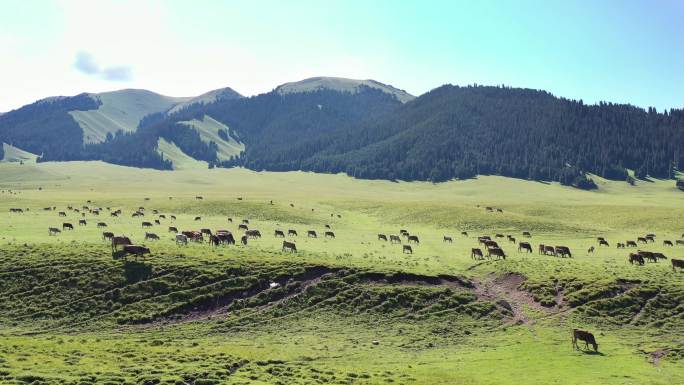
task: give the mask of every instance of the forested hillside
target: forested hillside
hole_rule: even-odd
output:
[[[594,174],[608,179],[633,181],[627,170],[634,170],[634,178],[674,178],[679,166],[684,163],[684,110],[658,111],[626,105],[607,103],[587,105],[580,101],[558,98],[545,91],[503,87],[445,85],[414,99],[407,97],[400,99],[395,92],[354,82],[350,92],[341,79],[334,79],[337,88],[328,88],[318,80],[313,86],[310,79],[301,83],[292,83],[288,92],[274,91],[245,99],[231,89],[217,90],[165,111],[149,114],[140,120],[136,131],[109,133],[102,143],[83,143],[83,131],[72,116],[73,112],[98,109],[98,99],[85,94],[73,97],[46,99],[0,116],[0,140],[42,157],[38,161],[61,160],[98,160],[130,166],[170,169],[174,166],[157,147],[160,138],[176,146],[179,154],[207,162],[210,167],[242,166],[256,170],[302,170],[331,173],[343,172],[356,177],[374,179],[443,181],[455,178],[469,178],[479,175],[500,175],[533,180],[555,181],[588,189],[597,187],[586,174]],[[204,120],[213,121],[212,132],[201,131]]]

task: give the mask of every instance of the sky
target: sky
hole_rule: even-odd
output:
[[[0,2],[0,111],[7,111],[48,96],[108,91],[125,88],[142,88],[172,96],[192,96],[227,86],[247,96],[267,92],[280,84],[316,76],[332,76],[377,80],[418,95],[444,84],[466,85],[470,84],[499,85],[543,89],[553,94],[590,103],[608,101],[664,109],[684,107],[684,1],[676,0],[577,0],[417,1],[401,0],[251,1],[170,0],[4,0]]]

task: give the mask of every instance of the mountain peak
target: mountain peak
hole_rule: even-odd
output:
[[[312,92],[325,89],[356,93],[361,86],[365,86],[377,89],[394,96],[403,103],[413,100],[415,97],[405,91],[383,83],[370,79],[365,80],[336,77],[313,77],[299,81],[286,83],[276,87],[275,91],[281,94],[296,93]]]

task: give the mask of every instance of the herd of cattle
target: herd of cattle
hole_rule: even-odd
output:
[[[506,259],[507,255],[496,239],[504,239],[517,246],[518,252],[533,253],[534,248],[529,241],[517,241],[513,235],[495,234],[494,239],[487,235],[478,236],[477,240],[481,247],[471,248],[471,258],[476,260],[491,259]],[[180,231],[174,226],[168,226],[168,233],[175,233],[175,244],[187,246],[189,242],[204,243],[207,239],[210,246],[235,245],[237,240],[231,231],[223,229],[213,231],[207,228]],[[117,236],[112,232],[104,231],[101,239],[111,241],[112,252],[138,256],[151,253],[148,247],[134,244],[127,236]],[[402,245],[402,253],[413,254],[413,248],[421,243],[418,235],[409,233],[407,229],[401,229],[398,234],[377,234],[377,240]],[[638,250],[628,255],[628,260],[630,264],[644,265],[647,261],[656,262],[667,259],[664,253]],[[537,248],[539,254],[572,259],[572,253],[569,247],[562,245],[539,244]],[[79,214],[78,226],[87,226],[86,212],[98,217],[104,210],[99,207],[90,207],[91,202],[79,208],[68,206],[67,210]],[[243,232],[238,241],[245,246],[250,239],[258,239],[263,236],[259,230],[249,228],[249,219],[242,219],[237,230]],[[656,234],[647,234],[634,239],[616,243],[617,248],[637,248],[639,244],[655,243]],[[160,214],[157,210],[152,210],[152,214],[158,216],[153,221],[141,221],[141,228],[148,229],[161,224],[161,220],[177,220],[175,215]],[[49,226],[48,233],[51,237],[57,235],[63,231],[74,230],[74,225],[70,222],[63,222],[61,228]],[[296,229],[283,230],[275,228],[273,236],[277,238],[290,238],[299,236]],[[283,239],[281,251],[297,253],[297,247],[294,241]],[[673,242],[669,240],[663,240],[663,246],[684,245],[684,233],[682,238]],[[130,215],[134,218],[145,217],[145,208],[141,206]],[[672,258],[672,269],[684,268],[684,260]],[[325,225],[324,237],[334,239],[335,235],[330,225]],[[145,232],[145,241],[152,241],[161,239],[156,233]],[[609,247],[610,243],[603,237],[597,237],[597,247]],[[108,207],[106,209],[111,217],[118,217],[122,215],[122,209],[113,210]],[[318,238],[318,233],[314,230],[307,230],[307,238]],[[30,209],[10,208],[9,212],[20,214]],[[453,236],[443,235],[443,243],[453,243]],[[485,210],[489,212],[503,212],[503,210],[487,206]],[[98,228],[106,228],[108,223],[101,221],[96,221]],[[522,231],[521,236],[529,239],[533,235],[528,231]],[[56,211],[57,207],[45,207],[43,211]],[[67,217],[66,211],[58,211],[59,217]],[[593,253],[597,248],[592,245],[586,252]],[[195,216],[194,221],[202,221],[202,216]],[[460,235],[468,237],[468,232],[464,231]],[[228,223],[233,223],[233,218],[228,218]],[[199,195],[196,199],[202,199]]]

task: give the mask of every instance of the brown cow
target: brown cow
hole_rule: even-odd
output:
[[[59,214],[60,217],[66,217],[66,212],[62,211],[60,211]]]
[[[635,263],[637,263],[642,266],[645,264],[644,257],[639,254],[634,253],[630,253],[629,256],[629,263],[633,265]]]
[[[390,242],[393,243],[397,243],[401,244],[402,242],[400,236],[394,235],[390,235]]]
[[[411,254],[413,253],[412,248],[410,245],[403,245],[403,253],[407,253]]]
[[[240,224],[238,227],[239,230],[243,230],[247,231],[248,230],[248,226],[245,224]]]
[[[334,232],[330,231],[326,231],[324,234],[324,237],[327,238],[335,238],[335,236]]]
[[[519,245],[518,249],[519,253],[521,250],[526,250],[526,252],[531,253],[533,252],[531,244],[527,242],[520,242]]]
[[[461,234],[462,235],[466,237],[468,237],[468,232],[466,231],[462,231]]]
[[[241,238],[241,243],[246,246],[248,242],[248,237],[245,235],[244,234]]]
[[[72,224],[70,223],[66,223],[65,221],[62,226],[62,230],[67,230],[65,229],[73,230],[74,228]]]
[[[275,230],[274,233],[274,237],[279,237],[284,238],[285,236],[284,232],[281,230]]]
[[[544,247],[544,254],[547,255],[551,255],[556,256],[556,251],[554,247],[552,246],[548,246],[548,245]]]
[[[408,243],[415,242],[413,243],[420,244],[420,242],[418,236],[414,235],[409,235],[408,238]]]
[[[684,245],[684,240],[676,240],[675,244],[676,243],[678,245]]]
[[[49,227],[49,228],[49,236],[57,235],[58,234],[62,232],[57,228],[51,227]]]
[[[289,229],[288,232],[288,236],[298,236],[298,235],[297,231],[293,229]]]
[[[498,259],[503,258],[505,261],[506,257],[506,256],[504,252],[501,248],[495,247],[487,247],[488,257],[496,256],[497,258]]]
[[[197,216],[193,219],[196,221],[201,221],[202,217],[201,216]]]
[[[453,243],[453,241],[452,237],[448,236],[443,236],[443,242],[446,242]]]
[[[598,352],[598,345],[593,334],[587,331],[582,330],[578,329],[574,329],[573,331],[572,344],[575,349],[579,350],[579,347],[577,343],[578,340],[584,342],[585,342],[585,349],[588,349],[590,344],[592,345],[595,352]]]
[[[307,235],[308,237],[313,238],[317,238],[317,235],[316,231],[312,230],[308,230]]]
[[[124,236],[115,236],[111,238],[111,242],[112,250],[116,250],[119,245],[123,245],[123,246],[132,244],[131,240],[128,237]]]
[[[283,241],[282,246],[282,251],[288,251],[292,253],[296,253],[297,251],[296,244],[293,242]]]
[[[123,251],[124,255],[129,254],[133,254],[137,258],[138,256],[142,256],[144,254],[151,254],[150,249],[146,247],[139,245],[134,245],[128,244],[130,245],[124,245]]]
[[[637,240],[637,242],[644,243],[644,244],[648,242],[646,238],[644,237],[638,237]]]
[[[388,240],[386,235],[384,234],[378,234],[378,240],[388,241],[386,240]]]
[[[481,259],[485,258],[483,256],[482,250],[478,248],[472,248],[471,251],[471,258],[474,259]]]
[[[145,235],[145,240],[159,240],[159,236],[154,233],[150,233],[146,232]]]
[[[221,239],[216,235],[210,235],[209,238],[209,242],[210,246],[217,246],[221,244]]]
[[[153,226],[152,223],[148,222],[144,221],[146,222],[142,222],[141,226],[144,228],[148,227],[152,227]]]
[[[107,224],[104,222],[98,222],[97,224],[97,228],[100,228],[107,227]]]
[[[541,254],[545,254],[545,246],[544,244],[540,244],[538,248],[538,253]]]
[[[673,245],[672,241],[670,240],[664,240],[663,242],[663,246],[668,246],[672,247]]]
[[[498,248],[499,246],[497,242],[492,240],[488,240],[484,242],[484,246],[488,248],[491,247]]]
[[[168,228],[168,232],[178,233],[178,229],[176,227],[172,227],[172,226]]]
[[[522,232],[523,237],[527,237],[528,238],[532,237],[530,232],[529,231],[526,231]]]
[[[261,238],[261,234],[259,230],[253,229],[255,230],[250,230],[246,231],[245,235],[253,239]]]
[[[671,258],[672,268],[674,272],[676,267],[677,268],[684,269],[684,260],[676,259],[673,258],[672,260]]]
[[[80,219],[78,225],[81,226],[85,226],[87,225],[87,221],[84,219]]]
[[[629,247],[637,247],[637,243],[636,242],[631,240],[627,240],[626,242],[626,246]]]
[[[570,249],[566,246],[556,246],[555,249],[555,255],[561,257],[570,257],[571,259],[572,255]]]
[[[605,240],[601,240],[600,242],[599,240],[599,246],[605,246],[609,247],[609,243]]]
[[[212,233],[210,229],[206,228],[203,228],[199,231],[203,234],[210,235],[212,235]]]

